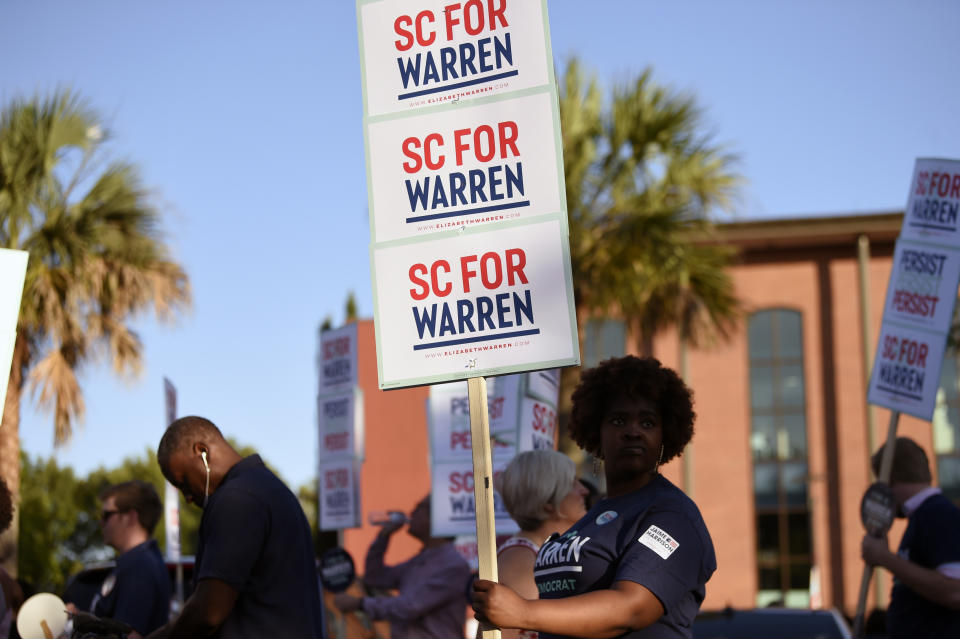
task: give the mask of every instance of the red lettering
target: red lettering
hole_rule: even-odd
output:
[[[481,280],[484,286],[488,289],[494,289],[499,287],[502,282],[502,269],[499,254],[494,252],[487,252],[480,259]],[[490,269],[486,266],[492,262],[493,264],[493,270],[495,274],[495,279],[490,279]]]
[[[478,35],[484,29],[484,13],[481,0],[468,0],[464,6],[464,27],[467,33],[472,36]],[[472,8],[474,15],[471,13]]]
[[[476,255],[470,255],[461,257],[461,272],[463,288],[464,293],[470,293],[470,284],[469,280],[477,275],[476,271],[469,268],[467,265],[478,260]]]
[[[407,137],[402,144],[402,149],[403,155],[413,160],[413,163],[409,162],[405,162],[401,165],[406,173],[414,173],[419,171],[422,167],[422,163],[421,156],[415,151],[421,148],[420,140],[416,137]]]
[[[474,134],[475,152],[476,157],[482,162],[488,162],[494,157],[496,150],[496,146],[494,138],[494,130],[488,125],[482,125],[476,129]],[[486,153],[481,150],[484,145],[484,141],[487,149]]]
[[[449,489],[452,494],[456,494],[460,492],[468,492],[472,491],[474,486],[473,473],[472,471],[462,473],[454,471],[449,475]]]
[[[459,129],[454,131],[456,159],[456,165],[461,166],[463,162],[463,152],[471,148],[468,142],[464,142],[462,138],[470,133],[471,129],[467,128],[465,129]]]
[[[409,27],[413,24],[409,15],[402,15],[397,17],[394,23],[394,30],[397,35],[404,39],[395,41],[395,46],[398,51],[405,51],[411,49],[413,42],[413,34],[409,31],[403,28],[405,26]]]
[[[455,10],[461,9],[459,2],[445,6],[444,11],[446,27],[446,38],[448,41],[453,40],[453,26],[461,23],[454,15]]]
[[[505,0],[488,0],[488,6],[490,29],[493,30],[497,27],[495,23],[499,21],[502,27],[507,27],[508,25],[504,14],[506,9]]]
[[[408,273],[410,281],[414,284],[420,287],[420,290],[414,289],[410,289],[411,298],[418,301],[425,299],[429,292],[429,287],[426,281],[417,275],[427,275],[427,268],[423,263],[418,263],[411,266]]]
[[[441,288],[439,280],[439,273],[442,269],[444,273],[450,273],[450,264],[445,260],[438,260],[433,263],[430,272],[432,285],[434,294],[440,297],[448,296],[452,291],[452,285],[448,282]]]
[[[506,158],[506,149],[510,148],[514,157],[519,156],[519,152],[516,145],[518,130],[517,124],[513,121],[505,121],[498,124],[498,128],[500,148],[500,155],[501,159]]]
[[[463,13],[463,21],[462,25],[467,34],[473,36],[477,35],[486,28],[491,31],[497,28],[497,22],[503,27],[509,26],[505,17],[506,5],[505,0],[487,0],[485,11],[482,0],[468,0],[463,6],[461,12],[461,3],[450,4],[444,7],[447,41],[454,40],[454,26],[462,24],[458,14]]]
[[[450,437],[450,446],[451,450],[471,450],[471,435],[470,431],[459,431],[457,432],[451,432]]]
[[[418,45],[425,47],[431,45],[435,40],[436,35],[434,29],[429,31],[429,37],[424,37],[424,22],[434,23],[434,17],[432,11],[428,10],[423,10],[417,15],[416,22],[416,33]]]
[[[509,285],[513,286],[518,278],[524,284],[528,284],[528,280],[524,273],[523,269],[526,264],[525,252],[519,248],[505,250],[506,262],[507,281]]]

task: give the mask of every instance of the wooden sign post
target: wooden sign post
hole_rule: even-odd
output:
[[[492,461],[490,443],[486,379],[482,377],[468,378],[468,385],[474,476],[474,493],[477,543],[479,563],[479,578],[497,582],[498,576],[496,557],[496,540],[494,506]],[[489,626],[481,625],[482,639],[500,639],[500,630]]]
[[[892,467],[893,455],[900,412],[892,411],[879,474],[878,481],[888,485]],[[865,563],[861,581],[857,609],[853,629],[853,638],[863,637],[865,611],[870,581],[875,567]]]

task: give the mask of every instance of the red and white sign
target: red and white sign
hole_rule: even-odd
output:
[[[558,219],[461,235],[431,241],[374,248],[373,257],[376,276],[377,317],[391,319],[376,323],[381,388],[391,388],[579,363],[572,297],[565,251],[567,238]]]
[[[470,459],[435,463],[432,469],[431,510],[432,534],[436,536],[454,536],[462,534],[475,534],[476,528],[473,467]],[[508,514],[498,493],[494,492],[495,527],[498,534],[509,534],[517,531],[518,527]],[[506,461],[493,459],[494,480],[507,465]]]
[[[318,398],[319,448],[320,461],[331,458],[351,457],[363,460],[364,426],[362,391],[358,388],[344,392]]]
[[[466,381],[431,386],[428,404],[428,419],[431,447],[431,459],[436,460],[472,460],[472,446],[468,390]],[[512,458],[517,449],[517,427],[519,391],[521,375],[506,375],[487,379],[489,429],[491,441],[491,451],[493,458]]]
[[[935,406],[943,355],[947,336],[940,334],[914,330],[894,324],[883,323],[868,393],[868,402],[880,405],[927,420],[931,420]]]
[[[334,530],[361,526],[359,498],[359,462],[353,459],[323,459],[319,466],[318,495],[321,530]]]
[[[885,303],[883,319],[868,392],[868,402],[928,420],[932,419],[939,383],[941,364],[953,315],[960,275],[960,219],[960,161],[936,159],[917,159],[905,214],[893,262]]]
[[[540,93],[478,106],[373,123],[368,126],[369,161],[371,192],[371,218],[373,241],[381,242],[470,226],[557,213],[561,210],[561,185],[557,163],[560,156],[552,118],[543,116],[553,109],[551,93]]]
[[[916,161],[911,188],[900,237],[904,239],[941,243],[960,248],[960,166],[960,161],[954,160],[921,158]]]
[[[357,323],[351,323],[339,328],[322,332],[321,337],[320,351],[318,355],[319,383],[319,395],[324,395],[345,390],[357,385]]]
[[[960,278],[960,251],[940,246],[921,243],[900,239],[896,247],[884,310],[884,319],[935,331],[945,334],[949,331]]]
[[[558,416],[554,405],[531,398],[525,398],[522,402],[518,443],[518,451],[538,450],[542,449],[555,450],[557,446],[558,432]]]
[[[365,95],[365,113],[369,117],[472,100],[547,85],[551,77],[549,49],[546,45],[546,13],[544,0],[386,0],[370,2],[360,0],[357,5]]]

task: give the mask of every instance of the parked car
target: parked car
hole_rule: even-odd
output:
[[[836,610],[812,610],[806,609],[772,608],[739,610],[728,608],[721,611],[700,613],[696,618],[693,625],[693,639],[753,639],[759,637],[774,637],[778,639],[851,639],[851,632],[845,620]]]

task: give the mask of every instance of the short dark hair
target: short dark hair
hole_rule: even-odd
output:
[[[176,420],[167,428],[158,446],[157,455],[158,463],[162,469],[167,469],[171,458],[174,454],[190,447],[197,441],[205,440],[209,442],[219,440],[225,441],[221,431],[208,419],[196,416],[187,416]]]
[[[102,503],[112,497],[118,510],[122,512],[135,511],[140,524],[148,534],[152,535],[155,528],[159,521],[163,511],[163,506],[157,491],[153,485],[147,482],[139,480],[133,480],[105,487],[100,493],[99,497]]]
[[[6,531],[12,523],[14,511],[13,497],[5,481],[0,478],[0,532]]]
[[[924,450],[912,439],[905,437],[897,437],[894,444],[893,456],[890,479],[888,483],[919,483],[928,484],[932,482],[932,477],[927,456]],[[874,474],[879,477],[883,454],[886,446],[886,442],[877,450],[871,458],[871,464]]]
[[[694,419],[692,392],[673,370],[665,367],[655,358],[627,356],[605,360],[595,367],[584,371],[572,397],[572,408],[569,433],[573,440],[585,451],[602,459],[601,443],[601,423],[604,413],[615,398],[623,394],[636,398],[644,398],[654,403],[660,416],[662,427],[663,452],[661,463],[666,463],[681,453],[694,434]]]

